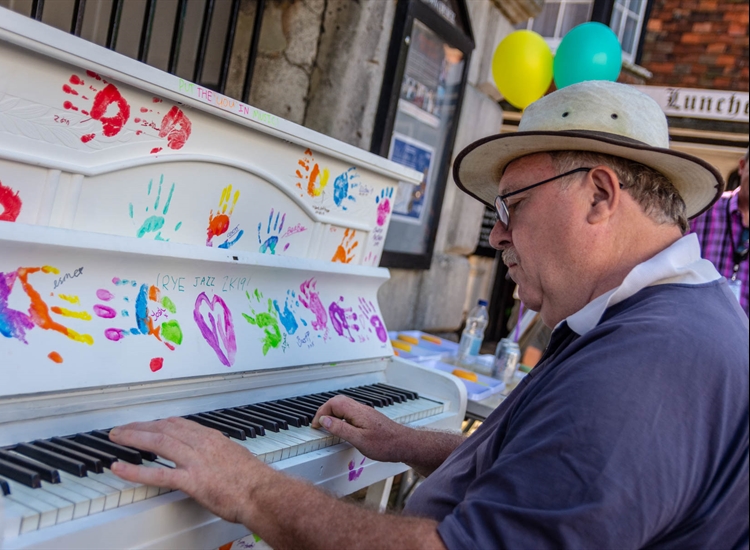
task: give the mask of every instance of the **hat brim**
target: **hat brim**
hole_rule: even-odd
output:
[[[677,190],[685,203],[687,217],[692,218],[707,210],[721,195],[724,189],[723,177],[711,164],[691,155],[668,149],[658,148],[614,134],[581,130],[575,131],[529,131],[495,135],[476,141],[461,151],[454,162],[453,173],[456,184],[466,193],[491,207],[498,192],[498,184],[507,165],[514,160],[531,154],[554,151],[586,151],[611,155],[635,161],[658,171],[670,180]]]

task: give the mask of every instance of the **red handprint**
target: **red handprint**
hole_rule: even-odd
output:
[[[80,96],[84,101],[89,99],[83,94],[88,89],[96,94],[88,111],[75,105],[72,101],[65,101],[62,106],[68,110],[78,111],[102,123],[102,134],[107,137],[112,137],[118,134],[130,117],[130,107],[128,103],[119,91],[117,87],[109,83],[96,73],[87,70],[87,75],[104,85],[103,89],[90,85],[86,89],[84,80],[76,75],[72,75],[69,80],[70,85],[63,85],[63,92],[75,96]],[[97,135],[92,133],[81,136],[81,141],[87,143]]]
[[[183,147],[191,134],[192,124],[189,118],[177,106],[173,106],[162,119],[159,125],[144,118],[135,118],[134,122],[142,126],[151,128],[158,131],[160,138],[167,138],[167,146],[172,149],[179,149]],[[139,111],[144,114],[153,113],[157,115],[161,115],[160,111],[156,111],[142,106]],[[150,152],[155,153],[161,151],[161,148],[156,148]],[[154,98],[154,103],[161,103],[160,99]]]
[[[22,202],[19,196],[19,192],[15,192],[12,188],[5,186],[0,182],[0,209],[0,221],[7,221],[12,222],[16,220],[20,213]]]

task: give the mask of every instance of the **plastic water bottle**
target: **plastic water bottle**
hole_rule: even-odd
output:
[[[475,359],[479,352],[484,336],[484,331],[488,323],[487,301],[483,300],[479,300],[476,306],[469,312],[464,330],[463,330],[458,349],[456,359],[457,364],[468,366],[473,365]]]

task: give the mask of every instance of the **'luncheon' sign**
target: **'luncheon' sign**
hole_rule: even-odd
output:
[[[700,118],[741,122],[750,122],[749,104],[750,94],[746,92],[740,92],[700,89],[669,87],[643,86],[634,86],[658,102],[664,112],[669,116]]]

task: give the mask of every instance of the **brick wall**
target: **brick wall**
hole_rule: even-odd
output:
[[[650,85],[673,86],[742,91],[749,91],[748,59],[749,53],[748,38],[749,5],[747,0],[653,0],[651,15],[647,25],[641,65],[653,73]]]

